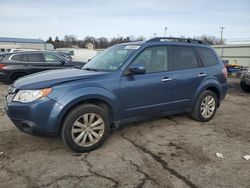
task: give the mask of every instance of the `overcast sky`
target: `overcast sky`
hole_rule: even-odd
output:
[[[199,36],[205,34],[220,37],[219,27],[224,25],[225,29],[224,35],[226,39],[239,38],[250,38],[250,0],[153,0],[88,0],[84,1],[76,0],[18,0],[0,0],[0,37],[13,37],[36,38],[47,39],[49,36],[63,38],[64,35],[72,34],[81,39],[88,35],[98,37],[106,37],[129,36],[131,35],[138,36],[142,35],[148,38],[155,33],[159,36],[164,36],[164,27],[168,27],[167,35],[178,36],[183,35],[187,37]]]

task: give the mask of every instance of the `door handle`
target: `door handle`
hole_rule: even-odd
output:
[[[205,73],[201,73],[197,76],[200,77],[206,76],[206,74]]]
[[[170,77],[164,77],[160,80],[163,82],[171,81],[173,79]]]

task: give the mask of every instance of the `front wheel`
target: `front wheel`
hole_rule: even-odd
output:
[[[209,90],[207,90],[202,93],[197,101],[197,102],[192,113],[192,116],[195,120],[203,122],[206,122],[211,120],[215,114],[217,109],[218,103],[218,98],[215,93]]]
[[[87,152],[95,149],[99,147],[103,143],[109,132],[110,128],[110,124],[109,119],[108,112],[96,105],[90,104],[84,104],[75,108],[69,112],[65,119],[62,127],[61,134],[62,139],[66,146],[67,146],[72,150],[76,152]]]

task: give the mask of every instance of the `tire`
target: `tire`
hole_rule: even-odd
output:
[[[211,120],[214,116],[216,112],[218,105],[218,96],[213,92],[209,90],[205,90],[200,96],[196,103],[192,113],[191,115],[193,119],[194,119],[201,122],[207,122]],[[207,98],[207,103],[206,101]],[[211,98],[211,102],[210,100]],[[209,112],[209,116],[208,114]]]
[[[246,85],[246,83],[242,81],[241,80],[240,85],[243,91],[244,90],[246,92],[250,92],[250,86]]]
[[[69,147],[72,150],[79,153],[92,151],[100,146],[105,140],[110,130],[110,123],[108,111],[106,111],[102,108],[96,105],[92,104],[84,104],[79,106],[78,106],[71,110],[66,116],[62,126],[61,133],[61,137],[65,145]],[[97,124],[94,126],[95,122]]]

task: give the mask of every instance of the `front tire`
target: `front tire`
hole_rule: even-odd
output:
[[[242,81],[241,80],[240,85],[243,91],[244,90],[246,92],[250,92],[250,86],[246,85],[246,83]]]
[[[217,95],[213,92],[209,90],[207,90],[202,93],[197,101],[195,106],[191,115],[192,115],[193,119],[194,119],[201,122],[206,122],[211,120],[214,116],[216,112],[218,105],[218,99]]]
[[[109,132],[110,128],[110,124],[108,112],[96,105],[90,104],[84,104],[75,108],[68,113],[65,119],[62,127],[61,134],[62,139],[66,146],[67,146],[72,150],[79,153],[92,151],[97,148],[103,143],[107,136]]]

